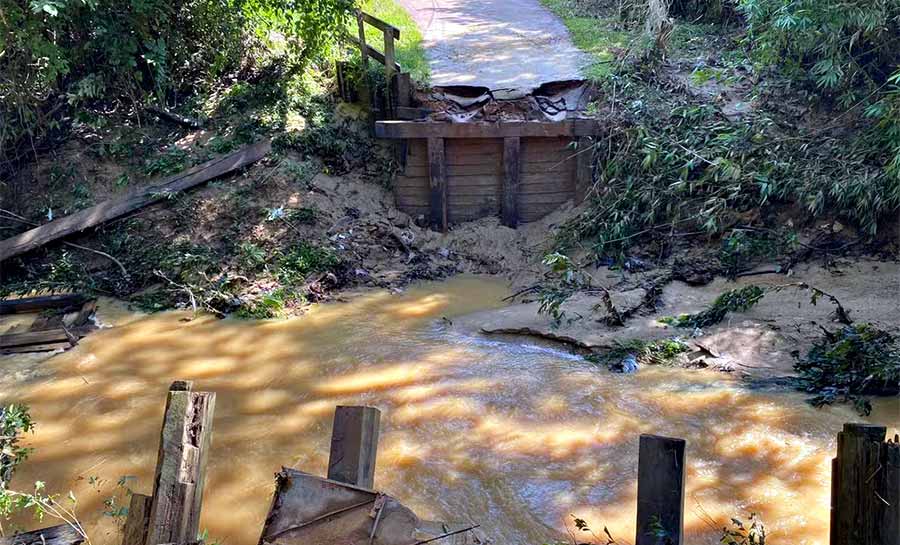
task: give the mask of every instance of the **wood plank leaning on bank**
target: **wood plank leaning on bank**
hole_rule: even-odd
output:
[[[186,190],[262,159],[271,149],[271,141],[264,140],[230,154],[219,157],[148,186],[131,191],[118,198],[106,201],[71,215],[63,217],[0,242],[0,262],[12,257],[40,247],[57,239],[88,229],[164,199],[171,194]]]

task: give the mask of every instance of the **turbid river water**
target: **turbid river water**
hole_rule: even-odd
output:
[[[506,287],[494,280],[459,278],[413,288],[400,295],[375,293],[319,307],[300,319],[277,322],[242,322],[168,313],[138,318],[112,302],[101,301],[100,318],[119,326],[90,335],[74,350],[45,361],[30,357],[2,358],[1,398],[29,403],[38,429],[27,441],[36,451],[14,480],[20,488],[39,478],[53,491],[76,493],[79,513],[97,545],[119,543],[115,519],[100,514],[110,495],[124,496],[117,482],[125,475],[128,487],[145,494],[150,490],[165,394],[172,379],[194,379],[196,389],[217,392],[213,442],[202,524],[212,540],[225,545],[256,544],[273,488],[273,475],[283,465],[318,474],[325,473],[333,409],[337,404],[370,404],[383,410],[376,484],[427,518],[479,522],[496,544],[540,544],[557,538],[572,513],[631,542],[634,531],[638,435],[646,432],[687,438],[687,543],[715,543],[718,532],[703,522],[703,512],[721,524],[733,515],[761,512],[770,529],[770,543],[826,544],[828,531],[829,463],[842,422],[860,420],[847,406],[814,410],[797,393],[749,391],[735,377],[711,372],[649,367],[632,376],[610,373],[563,351],[518,339],[502,341],[453,331],[442,319],[499,306]],[[898,400],[878,402],[873,419],[897,427]]]

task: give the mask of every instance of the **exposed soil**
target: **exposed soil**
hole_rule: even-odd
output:
[[[631,340],[651,340],[678,337],[688,342],[693,350],[677,362],[690,367],[708,367],[761,379],[792,376],[795,355],[804,355],[825,329],[837,330],[833,305],[821,298],[816,305],[811,304],[809,291],[793,286],[767,295],[748,312],[729,314],[723,322],[704,330],[682,329],[661,323],[662,318],[703,311],[724,291],[751,285],[771,287],[803,282],[835,296],[855,321],[872,323],[879,328],[892,333],[900,332],[900,317],[895,310],[900,287],[900,265],[897,261],[840,261],[829,268],[813,263],[797,267],[790,276],[770,274],[741,278],[733,282],[720,277],[705,285],[692,286],[682,281],[673,281],[664,287],[656,305],[649,307],[645,304],[647,275],[609,271],[596,277],[610,286],[613,303],[620,313],[635,314],[623,327],[611,327],[604,322],[607,315],[601,295],[579,293],[562,305],[567,317],[557,325],[550,316],[538,314],[540,302],[532,301],[455,320],[454,327],[491,334],[526,335],[558,341],[587,352],[602,352],[619,347]]]

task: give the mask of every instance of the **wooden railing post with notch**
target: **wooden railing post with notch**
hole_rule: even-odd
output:
[[[837,455],[832,462],[831,545],[900,545],[900,438],[885,442],[886,430],[884,426],[861,424],[845,424],[837,439]]]
[[[194,392],[190,381],[176,381],[172,385],[168,394],[162,429],[145,545],[194,543],[198,537],[199,525],[207,462],[212,436],[212,425],[216,393]]]
[[[683,523],[685,476],[685,452],[686,442],[682,439],[670,438],[644,434],[640,436],[638,484],[636,545],[681,545],[683,541]]]
[[[327,477],[330,479],[369,489],[374,488],[374,479],[380,423],[380,412],[377,408],[360,406],[338,406],[335,410]]]

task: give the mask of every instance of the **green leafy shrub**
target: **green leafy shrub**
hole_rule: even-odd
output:
[[[895,41],[900,31],[900,0],[739,0],[738,7],[747,20],[749,43],[760,60],[768,64],[777,65],[796,76],[808,78],[823,90],[842,91],[850,102],[884,83],[900,62],[900,50]]]
[[[809,401],[818,406],[840,400],[853,401],[863,413],[868,414],[872,408],[859,396],[872,395],[895,395],[900,393],[900,340],[870,324],[847,325],[836,332],[827,332],[809,351],[805,358],[798,361],[794,367],[801,377],[806,391],[816,395]]]
[[[302,242],[285,255],[279,261],[276,276],[284,284],[296,284],[304,281],[309,274],[329,272],[334,269],[340,264],[340,260],[334,252],[328,249]]]
[[[71,108],[100,102],[117,102],[132,108],[152,98],[163,102],[218,82],[227,74],[233,74],[246,65],[260,64],[264,56],[296,73],[306,62],[326,49],[343,27],[353,0],[187,0],[176,2],[162,0],[4,0],[0,18],[0,118],[0,152],[12,159],[1,167],[8,170],[51,137],[62,132]]]
[[[705,310],[695,314],[686,314],[673,318],[665,318],[660,321],[677,327],[690,328],[705,328],[720,323],[731,312],[744,312],[755,306],[767,292],[758,286],[752,285],[727,291],[718,296],[710,306]]]
[[[15,404],[10,404],[0,408],[0,490],[5,489],[10,481],[15,470],[30,454],[31,449],[22,447],[19,442],[21,435],[33,431],[34,427],[27,406]]]

